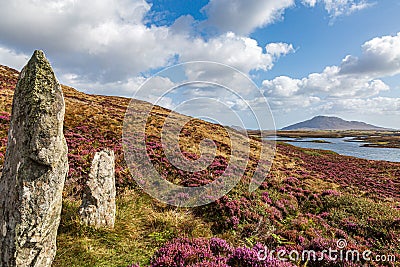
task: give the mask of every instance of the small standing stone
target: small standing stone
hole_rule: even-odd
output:
[[[114,151],[104,150],[95,154],[88,180],[85,186],[82,200],[82,204],[79,211],[81,217],[81,221],[87,225],[97,227],[95,228],[103,227],[114,228],[116,208],[115,199],[116,194],[115,183],[115,162]]]
[[[0,267],[25,266],[51,266],[53,260],[56,253],[56,237],[59,224],[62,204],[62,193],[66,176],[68,171],[67,147],[63,132],[63,123],[65,108],[62,90],[47,59],[42,51],[35,51],[32,57],[21,72],[14,94],[11,119],[4,165],[0,181]]]

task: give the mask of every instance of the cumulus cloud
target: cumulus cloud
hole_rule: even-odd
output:
[[[180,56],[183,61],[204,60],[214,61],[226,64],[239,69],[241,71],[247,73],[253,70],[268,70],[272,68],[274,61],[280,57],[289,53],[294,52],[293,46],[285,43],[274,43],[266,45],[266,52],[263,52],[263,48],[258,45],[257,41],[248,37],[239,36],[232,32],[231,32],[212,38],[207,41],[200,38],[197,38],[191,42],[186,43],[187,47],[181,51]]]
[[[240,34],[246,34],[250,33],[255,29],[272,23],[281,18],[283,11],[294,4],[294,0],[282,0],[278,1],[270,0],[212,0],[202,9],[208,17],[206,24],[206,26],[215,27],[218,31],[223,32],[231,31]]]
[[[294,106],[301,107],[307,107],[319,105],[318,109],[330,111],[335,110],[353,110],[357,111],[362,108],[378,112],[398,111],[398,98],[385,98],[378,96],[381,92],[390,90],[389,86],[382,81],[382,78],[395,75],[400,73],[400,33],[394,36],[388,36],[378,37],[371,40],[362,45],[362,54],[359,58],[352,56],[346,56],[340,65],[327,67],[320,73],[313,73],[302,79],[297,79],[285,76],[277,77],[271,80],[263,80],[262,87],[265,95],[269,98],[276,108],[284,110],[293,109]],[[389,104],[389,108],[384,106]]]
[[[64,71],[79,74],[82,78],[105,83],[126,78],[127,75],[139,73],[146,70],[166,65],[174,56],[176,52],[174,46],[182,37],[178,35],[171,35],[169,29],[165,27],[146,27],[142,22],[146,12],[150,9],[150,5],[143,0],[127,1],[100,0],[95,2],[64,0],[53,1],[35,0],[4,1],[0,10],[0,33],[3,47],[11,47],[29,54],[35,49],[41,49],[45,50],[57,67]]]
[[[342,61],[341,68],[341,74],[356,74],[372,76],[392,76],[400,73],[400,32],[393,36],[389,36],[377,37],[365,43],[362,47],[363,53],[361,57],[359,58],[352,56],[348,56]]]
[[[349,15],[357,11],[362,10],[371,6],[375,4],[369,2],[365,0],[330,0],[303,0],[303,3],[311,7],[313,7],[318,3],[322,3],[324,6],[326,11],[327,11],[331,18],[336,18],[340,16],[344,16]]]
[[[266,50],[259,46],[256,40],[231,32],[223,33],[207,39],[193,33],[195,21],[191,16],[184,16],[176,20],[172,27],[148,25],[143,22],[151,7],[145,0],[100,0],[90,3],[86,1],[64,0],[51,1],[39,0],[17,0],[3,3],[0,12],[0,35],[2,39],[0,54],[8,58],[1,62],[20,69],[23,56],[17,55],[31,54],[34,49],[43,49],[49,57],[59,75],[61,81],[75,87],[86,89],[90,92],[129,95],[138,82],[143,80],[156,70],[178,62],[197,60],[210,60],[230,65],[245,73],[255,70],[269,70],[280,56],[294,51],[292,45],[280,43],[267,45]],[[15,57],[13,62],[9,57]],[[9,47],[15,49],[10,52]]]
[[[266,45],[266,52],[274,57],[278,58],[282,55],[286,55],[286,54],[294,52],[294,49],[292,44],[290,44],[279,42],[281,43],[271,43]]]
[[[207,67],[208,71],[204,73],[204,67],[200,65],[186,65],[183,70],[186,76],[191,80],[198,80],[219,83],[234,89],[239,93],[246,95],[251,93],[254,89],[254,85],[251,80],[244,81],[242,76],[236,72],[228,71],[230,66],[246,74],[253,70],[269,70],[280,57],[294,51],[291,45],[280,43],[276,45],[268,44],[270,48],[274,47],[272,50],[268,48],[264,51],[255,40],[247,37],[238,36],[233,33],[228,33],[210,39],[206,41],[200,38],[190,39],[183,39],[176,47],[176,53],[178,60],[182,62],[193,61],[212,61],[228,65],[229,67],[225,68],[217,67],[212,65]],[[143,82],[146,78],[142,76],[137,77],[133,76],[121,81],[115,79],[115,77],[120,77],[121,73],[115,74],[119,69],[128,67],[130,62],[125,62],[117,68],[107,70],[103,75],[110,75],[110,81],[97,81],[94,79],[85,79],[79,75],[70,73],[63,75],[61,79],[68,84],[81,88],[96,88],[96,90],[105,93],[119,94],[126,96],[131,96],[133,90],[140,86],[139,81]],[[220,90],[214,89],[213,95],[217,96]],[[195,95],[195,90],[191,92]],[[122,89],[117,90],[118,86]],[[92,71],[96,71],[95,67]]]
[[[273,97],[290,97],[296,95],[303,95],[307,94],[312,95],[321,95],[328,98],[357,97],[367,97],[374,96],[380,93],[380,92],[389,90],[389,88],[382,80],[376,79],[371,79],[368,77],[360,77],[356,75],[339,75],[340,68],[335,66],[331,67],[327,67],[322,73],[314,73],[303,79],[295,79],[285,76],[276,77],[274,80],[265,80],[262,84],[266,94]]]

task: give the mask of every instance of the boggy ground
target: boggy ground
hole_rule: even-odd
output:
[[[279,261],[274,257],[262,262],[257,260],[257,252],[265,246],[269,249],[291,251],[316,250],[319,257],[324,249],[336,249],[336,241],[344,238],[347,242],[347,249],[362,251],[372,250],[372,258],[378,255],[393,255],[400,260],[400,163],[372,161],[343,156],[327,151],[303,149],[281,143],[277,143],[277,151],[270,171],[261,187],[252,193],[248,192],[248,185],[255,165],[259,160],[259,142],[251,138],[251,156],[242,181],[226,196],[211,204],[193,209],[172,207],[156,201],[143,192],[132,178],[124,161],[121,142],[122,124],[126,107],[131,100],[124,98],[88,95],[69,87],[63,86],[66,101],[65,134],[68,143],[70,168],[64,193],[64,202],[58,238],[58,249],[54,266],[138,266],[206,266],[360,266],[360,262],[356,263],[331,261],[326,257],[321,261]],[[146,138],[148,151],[156,167],[166,175],[165,179],[188,186],[195,186],[208,183],[224,171],[229,160],[230,142],[225,130],[220,126],[193,119],[182,131],[180,136],[181,148],[189,159],[198,157],[198,145],[200,140],[206,137],[216,141],[218,149],[217,158],[207,170],[195,176],[180,173],[169,164],[164,155],[160,141],[160,130],[166,116],[171,115],[170,111],[156,107],[150,117],[146,133],[139,134],[137,138]],[[117,215],[115,230],[97,230],[80,225],[77,213],[82,186],[88,174],[91,162],[95,152],[106,147],[116,151]],[[0,66],[0,167],[3,163],[13,90],[18,76],[17,71]],[[372,266],[396,266],[389,262],[367,262]],[[149,103],[136,101],[135,107],[138,113]],[[171,114],[175,119],[183,118],[182,114]]]

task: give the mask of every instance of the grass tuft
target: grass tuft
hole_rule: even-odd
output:
[[[53,266],[127,266],[133,263],[139,263],[143,266],[149,264],[150,258],[158,248],[178,235],[182,237],[211,237],[211,226],[200,219],[195,217],[185,209],[179,209],[160,204],[151,199],[148,195],[131,190],[124,193],[117,197],[117,211],[115,229],[96,229],[84,225],[80,223],[78,212],[80,202],[71,200],[64,200],[57,242],[58,250]]]

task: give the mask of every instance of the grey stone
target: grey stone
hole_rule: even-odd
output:
[[[11,119],[4,165],[0,181],[0,266],[50,266],[56,253],[56,237],[59,224],[62,204],[62,193],[66,176],[68,171],[67,147],[63,132],[63,123],[65,107],[62,89],[55,76],[50,64],[42,51],[35,51],[32,57],[21,72],[14,94]]]
[[[79,210],[81,220],[84,224],[98,228],[103,227],[110,228],[114,228],[116,208],[115,199],[116,194],[115,181],[115,162],[114,151],[104,150],[95,154],[91,168],[88,181],[85,186],[82,200],[82,204]]]

